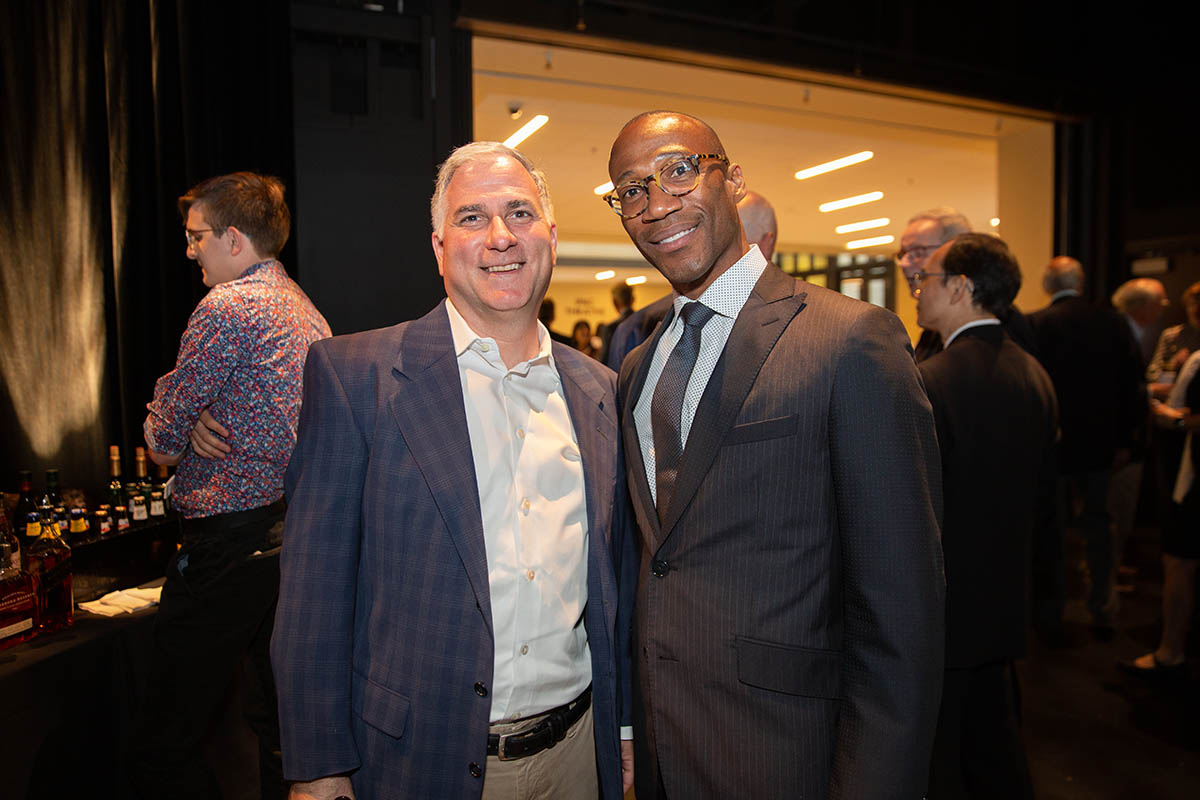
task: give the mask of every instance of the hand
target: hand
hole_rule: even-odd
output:
[[[1185,348],[1181,348],[1169,361],[1166,368],[1170,371],[1178,371],[1187,360],[1191,354],[1191,351]]]
[[[229,434],[228,430],[215,420],[207,410],[203,410],[197,422],[188,436],[194,453],[202,458],[211,458],[224,459],[231,450],[230,446],[218,436],[227,438]]]
[[[292,784],[287,800],[333,800],[340,797],[346,797],[354,800],[355,797],[350,778],[345,776],[332,776],[309,782],[300,782]]]
[[[623,785],[622,794],[628,793],[634,782],[634,757],[633,742],[629,740],[622,740],[620,744]]]

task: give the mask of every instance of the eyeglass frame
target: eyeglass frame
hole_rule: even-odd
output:
[[[189,247],[196,247],[202,239],[202,234],[206,232],[212,232],[216,229],[211,228],[203,229],[190,229],[186,227],[184,228],[185,238]]]
[[[909,249],[902,248],[893,254],[894,260],[898,263],[904,260],[907,255],[917,250],[922,250],[926,251],[926,255],[930,254],[940,248],[944,243],[929,245],[915,245]]]
[[[623,219],[634,219],[646,211],[645,207],[635,214],[626,215],[618,208],[621,202],[617,194],[617,190],[635,185],[639,186],[647,193],[646,208],[649,202],[649,182],[654,182],[662,192],[671,196],[678,197],[684,196],[695,190],[699,185],[701,175],[700,161],[712,159],[719,160],[728,167],[729,158],[723,154],[709,154],[693,154],[681,156],[672,159],[657,171],[639,180],[631,180],[624,183],[605,194],[601,198],[615,213]],[[676,193],[664,187],[660,180],[661,175],[668,169],[683,161],[690,161],[696,172],[696,181],[688,190]]]

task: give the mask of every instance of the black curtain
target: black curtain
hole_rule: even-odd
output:
[[[5,164],[0,182],[0,487],[15,491],[16,469],[31,468],[39,486],[43,469],[59,466],[64,486],[95,490],[105,483],[107,444],[120,444],[130,472],[132,447],[142,444],[141,424],[156,378],[172,368],[187,317],[205,291],[195,267],[187,258],[175,198],[207,176],[244,169],[276,174],[290,187],[294,176],[288,4],[280,0],[193,3],[182,0],[57,0],[56,2],[0,2],[0,156]],[[290,266],[291,246],[281,256]]]

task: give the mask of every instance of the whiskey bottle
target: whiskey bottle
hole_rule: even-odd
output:
[[[19,569],[21,564],[20,555],[20,542],[8,517],[5,505],[0,497],[0,542],[7,542],[10,547],[10,559],[12,566]]]
[[[48,469],[46,472],[46,491],[42,499],[41,506],[48,505],[52,508],[62,506],[63,502],[59,492],[59,471],[56,469]]]
[[[122,494],[123,488],[121,476],[121,468],[120,449],[118,445],[112,445],[109,452],[110,470],[110,481],[107,498],[108,502],[114,506],[122,503],[125,499]]]
[[[11,552],[9,542],[0,542],[0,650],[10,647],[31,638],[36,634],[37,624],[37,602],[32,577],[18,566],[14,567],[10,565]]]
[[[33,578],[37,596],[37,627],[40,633],[62,630],[73,625],[73,583],[71,569],[71,549],[61,538],[53,518],[42,517],[42,535],[28,547],[26,558],[28,570]]]
[[[138,493],[147,499],[153,488],[147,470],[146,452],[144,447],[137,447],[135,450],[135,474],[138,487]]]

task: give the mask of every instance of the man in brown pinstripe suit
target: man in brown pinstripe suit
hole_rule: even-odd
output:
[[[606,198],[640,252],[671,282],[676,294],[672,310],[651,338],[625,359],[618,384],[627,472],[643,548],[634,615],[634,735],[637,798],[916,798],[922,795],[941,687],[944,587],[940,545],[941,473],[933,419],[903,328],[894,314],[790,278],[747,244],[735,206],[746,190],[743,177],[708,124],[684,114],[651,111],[628,122],[613,145],[608,170],[616,188]]]

